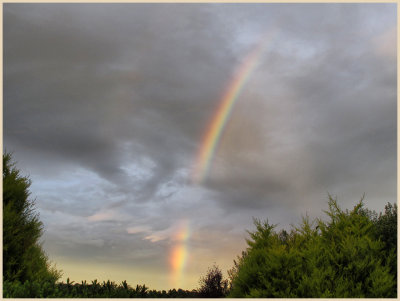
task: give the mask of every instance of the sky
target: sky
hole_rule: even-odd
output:
[[[31,193],[44,226],[43,247],[49,257],[64,274],[61,280],[127,280],[130,285],[143,284],[157,290],[174,288],[193,289],[199,287],[199,279],[215,263],[225,272],[233,266],[233,261],[246,247],[247,230],[254,230],[253,218],[267,220],[279,229],[289,229],[307,215],[311,218],[324,217],[329,194],[336,197],[342,209],[350,209],[364,196],[365,207],[381,212],[386,202],[396,202],[396,81],[396,4],[48,4],[4,3],[3,8],[4,49],[3,150],[11,151],[19,169],[32,180]]]

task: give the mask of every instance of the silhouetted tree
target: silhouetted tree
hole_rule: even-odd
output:
[[[221,271],[218,266],[214,265],[213,267],[208,269],[206,276],[200,278],[200,284],[199,293],[200,297],[207,298],[215,298],[226,297],[228,290],[228,281],[223,279],[223,275]]]

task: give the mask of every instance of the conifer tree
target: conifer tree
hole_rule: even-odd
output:
[[[51,267],[49,261],[40,244],[39,240],[43,232],[43,226],[38,215],[35,211],[34,202],[30,197],[29,189],[31,182],[29,178],[21,175],[12,160],[10,152],[3,155],[3,281],[15,282],[36,281],[55,281],[60,277],[60,273],[55,268]]]
[[[236,262],[230,297],[256,297],[260,298],[271,297],[287,298],[292,297],[333,297],[337,298],[352,297],[396,297],[397,291],[396,274],[391,270],[392,261],[384,260],[386,244],[377,237],[376,223],[366,215],[361,200],[351,211],[341,210],[336,201],[330,197],[328,204],[330,209],[326,212],[329,218],[326,222],[320,219],[310,222],[306,216],[298,227],[294,227],[290,233],[276,233],[272,224],[255,220],[256,231],[250,232],[250,238],[247,242],[249,246],[240,261]],[[385,214],[392,219],[393,214]]]

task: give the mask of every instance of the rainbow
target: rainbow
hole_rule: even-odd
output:
[[[206,131],[199,149],[191,178],[193,183],[201,183],[207,174],[214,156],[217,146],[224,128],[241,91],[259,62],[265,49],[267,42],[270,41],[272,31],[270,32],[261,41],[247,56],[242,62],[238,68],[219,102],[219,105],[215,113],[213,118]]]
[[[190,236],[190,231],[189,222],[186,220],[181,221],[175,234],[173,238],[174,244],[171,250],[169,259],[171,270],[171,283],[174,287],[179,288],[182,284],[182,276],[186,265],[188,252],[188,248],[187,243]]]

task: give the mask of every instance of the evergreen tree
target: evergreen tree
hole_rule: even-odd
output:
[[[299,297],[396,297],[396,278],[388,261],[383,259],[385,252],[385,244],[376,235],[376,225],[366,214],[361,200],[351,211],[342,211],[335,200],[330,197],[328,215],[329,221],[325,222],[320,219],[311,222],[305,217],[299,226],[292,229],[290,233],[284,232],[276,233],[273,225],[255,220],[256,231],[250,233],[250,238],[247,242],[249,246],[245,254],[235,266],[235,270],[230,297],[278,297],[282,298]]]
[[[383,261],[387,263],[390,267],[391,273],[395,275],[395,279],[397,279],[397,203],[392,204],[388,203],[385,206],[385,214],[380,213],[378,217],[374,221],[376,228],[376,237],[384,243],[384,254]]]
[[[55,281],[60,277],[60,273],[50,266],[48,259],[41,246],[39,240],[43,232],[43,227],[38,215],[35,211],[33,200],[29,199],[30,194],[29,189],[31,182],[29,178],[22,176],[12,161],[11,154],[7,153],[3,155],[3,280],[11,282],[17,281],[21,282],[30,281]]]

